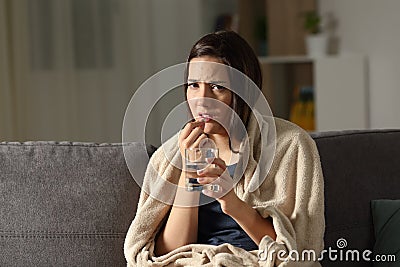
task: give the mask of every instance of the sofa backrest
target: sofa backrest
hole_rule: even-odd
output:
[[[367,249],[372,251],[375,242],[373,228],[373,222],[371,214],[370,201],[376,199],[400,199],[400,130],[371,130],[367,131],[355,131],[325,132],[312,134],[319,150],[324,177],[325,195],[325,216],[326,220],[325,243],[325,249],[330,249],[357,250],[361,253]],[[372,266],[372,262],[361,261],[357,262],[326,261],[323,262],[323,266]],[[343,238],[348,243],[343,249]],[[342,243],[336,244],[340,238]]]
[[[126,166],[121,144],[102,144],[59,142],[28,142],[24,143],[0,143],[0,266],[127,266],[123,253],[123,244],[127,230],[134,216],[140,189],[132,178]],[[143,145],[134,143],[125,145],[128,151],[143,149]],[[148,147],[150,154],[154,149]]]

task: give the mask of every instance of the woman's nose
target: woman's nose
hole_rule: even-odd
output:
[[[199,97],[207,97],[211,98],[212,96],[212,91],[210,85],[209,85],[206,83],[200,83],[199,86]]]

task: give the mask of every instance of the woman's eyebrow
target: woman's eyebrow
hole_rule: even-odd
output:
[[[215,84],[225,84],[228,82],[226,81],[206,81],[206,83]],[[199,82],[202,80],[194,79],[188,79],[188,82],[193,82],[191,83]]]
[[[228,82],[226,81],[210,81],[207,83],[218,84],[225,84]]]

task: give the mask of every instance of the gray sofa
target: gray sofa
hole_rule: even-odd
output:
[[[129,150],[133,156],[138,149],[143,149],[144,145],[136,143],[124,144],[106,144],[59,142],[35,142],[15,143],[0,143],[0,266],[124,266],[123,244],[126,231],[135,214],[137,201],[140,189],[131,177],[124,160],[122,146]],[[344,238],[347,242],[347,248],[363,250],[372,249],[374,242],[373,228],[370,207],[370,200],[383,198],[400,199],[400,130],[377,130],[375,131],[350,131],[317,133],[311,134],[316,142],[320,153],[325,180],[325,207],[326,224],[325,243],[326,247],[337,248],[337,239]],[[366,262],[348,262],[330,261],[325,259],[322,266],[371,266]],[[154,147],[146,146],[150,155],[154,151]]]

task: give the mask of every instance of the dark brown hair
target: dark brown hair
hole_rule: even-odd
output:
[[[232,31],[218,31],[218,32],[207,34],[195,43],[191,50],[187,60],[188,63],[194,58],[206,56],[214,57],[220,59],[225,64],[243,73],[247,76],[256,84],[258,88],[262,88],[262,74],[260,65],[257,57],[248,43],[238,34]],[[251,107],[248,106],[243,99],[233,92],[233,95],[231,107],[238,115],[246,128],[251,114]],[[252,97],[253,101],[249,102],[255,102],[260,92],[257,92],[257,95]],[[187,72],[186,70],[185,78],[187,79]],[[241,88],[241,90],[246,90],[246,88]],[[185,98],[186,96],[186,89],[185,91]]]

